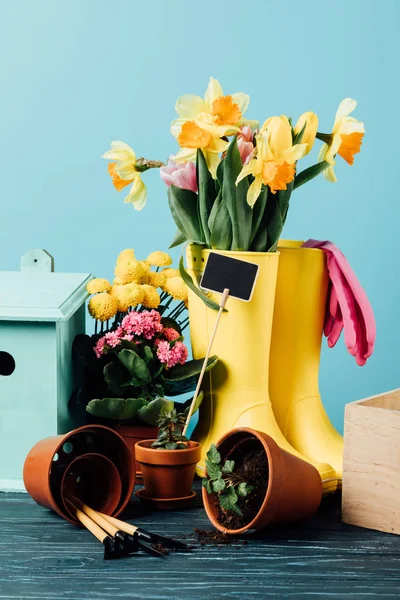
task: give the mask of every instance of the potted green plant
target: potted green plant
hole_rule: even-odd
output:
[[[195,472],[196,465],[200,457],[200,443],[189,440],[183,433],[189,411],[189,406],[184,412],[178,413],[175,408],[159,418],[158,436],[155,440],[147,440],[138,442],[135,447],[136,458],[139,463],[143,477],[145,489],[138,495],[162,507],[172,507],[178,502],[191,499],[195,494],[191,489]]]
[[[216,445],[211,445],[206,455],[206,474],[202,481],[203,487],[203,503],[209,519],[216,528],[225,533],[235,535],[241,534],[248,530],[261,530],[269,525],[300,520],[310,516],[318,509],[322,495],[322,483],[319,473],[313,466],[280,448],[269,435],[248,428],[239,428],[227,433]]]
[[[79,336],[74,343],[76,364],[81,384],[75,395],[75,405],[85,406],[86,413],[93,420],[113,426],[124,438],[133,453],[137,441],[154,438],[157,434],[157,424],[160,416],[170,412],[175,406],[178,412],[183,412],[192,400],[176,404],[169,397],[188,394],[195,389],[203,360],[188,360],[188,350],[184,342],[183,331],[189,322],[186,316],[187,288],[176,269],[170,268],[171,258],[165,252],[155,252],[149,255],[145,261],[137,261],[132,250],[128,249],[120,252],[115,269],[116,279],[112,285],[107,280],[98,278],[88,283],[88,290],[92,295],[89,304],[89,312],[95,320],[95,334],[91,336]],[[213,355],[208,361],[207,371],[217,363],[217,357]],[[196,400],[199,407],[202,395]],[[137,468],[138,479],[141,475]]]

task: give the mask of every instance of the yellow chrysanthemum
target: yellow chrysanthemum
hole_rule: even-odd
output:
[[[147,308],[154,309],[159,307],[161,301],[160,296],[157,291],[153,286],[146,284],[140,286],[144,293],[144,297],[142,301],[143,306]]]
[[[107,279],[101,278],[95,278],[88,282],[86,288],[89,294],[94,294],[103,292],[107,292],[111,289],[111,285]]]
[[[105,292],[103,292],[95,295],[90,299],[88,307],[89,313],[92,317],[100,321],[106,321],[111,318],[117,313],[118,307],[118,302],[116,298],[110,294]]]
[[[159,272],[151,271],[151,270],[147,273],[146,278],[146,283],[153,286],[153,287],[158,288],[158,287],[163,288],[167,278],[165,274],[163,272]]]
[[[135,257],[134,250],[132,249],[123,249],[119,254],[117,258],[116,263],[124,262],[126,260],[133,260]]]
[[[151,265],[157,267],[168,266],[172,264],[172,258],[166,252],[158,251],[154,251],[147,257],[146,262]]]
[[[144,293],[140,285],[133,283],[129,283],[124,285],[113,285],[111,292],[112,295],[117,298],[119,304],[118,309],[119,312],[126,312],[131,307],[135,307],[142,303],[144,297]]]
[[[141,283],[144,276],[146,272],[144,266],[140,262],[135,259],[125,259],[117,263],[114,272],[116,277],[121,284],[133,283]]]
[[[179,270],[174,268],[166,268],[162,270],[161,273],[165,275],[166,278],[180,276]]]
[[[172,277],[167,279],[164,288],[166,292],[170,295],[176,300],[183,301],[187,301],[188,297],[188,289],[186,285],[180,276],[178,277]]]

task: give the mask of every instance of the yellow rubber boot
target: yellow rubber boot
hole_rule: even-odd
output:
[[[226,307],[228,312],[222,315],[212,350],[220,359],[216,366],[206,374],[203,385],[204,398],[199,410],[199,420],[192,437],[202,444],[202,455],[196,471],[200,476],[204,475],[204,465],[205,455],[211,444],[217,442],[222,435],[238,426],[250,427],[269,434],[280,447],[305,460],[285,439],[274,417],[269,397],[269,357],[273,312],[279,253],[231,252],[223,254],[258,264],[259,270],[254,292],[249,303],[229,297]],[[192,348],[194,358],[200,358],[205,355],[218,313],[208,308],[194,293],[189,292],[189,311]],[[189,273],[195,281],[199,281],[209,252],[197,246],[189,246],[187,252],[187,264]],[[334,491],[338,487],[332,466],[307,460],[316,466],[322,478],[330,480],[324,485],[325,493]],[[210,294],[217,303],[221,297],[217,294]]]
[[[325,255],[322,250],[301,248],[303,242],[281,241],[279,245],[280,257],[273,322],[270,361],[270,393],[273,410],[280,428],[287,439],[300,453],[310,459],[326,462],[332,465],[340,482],[342,475],[343,449],[343,439],[330,422],[322,403],[319,391],[318,379],[324,318],[327,298],[328,280]]]

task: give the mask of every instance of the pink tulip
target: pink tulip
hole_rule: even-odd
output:
[[[169,186],[173,185],[182,189],[186,189],[197,193],[196,165],[192,162],[182,163],[175,163],[170,157],[168,161],[168,165],[160,168],[160,175],[163,181]]]
[[[238,134],[238,147],[241,159],[243,165],[248,163],[252,157],[254,148],[253,139],[253,132],[250,126],[244,126]]]

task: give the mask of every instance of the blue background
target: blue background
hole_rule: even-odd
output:
[[[330,131],[339,101],[350,95],[359,102],[355,116],[367,124],[363,149],[352,168],[339,159],[337,168],[338,184],[331,184],[320,177],[295,192],[283,237],[297,239],[332,239],[346,255],[369,296],[376,313],[378,336],[375,353],[366,366],[360,369],[346,352],[342,338],[335,349],[329,351],[324,340],[321,370],[321,389],[325,405],[337,429],[342,429],[344,403],[399,386],[398,341],[400,337],[398,255],[400,206],[397,188],[398,161],[397,130],[400,1],[395,0],[373,1],[349,0],[324,3],[319,0],[285,1],[254,0],[250,2],[207,0],[195,3],[182,0],[140,2],[134,0],[0,1],[0,166],[1,174],[0,269],[18,269],[20,255],[30,247],[45,247],[55,256],[58,271],[90,272],[111,278],[115,257],[123,247],[133,247],[142,259],[153,249],[166,249],[175,230],[167,205],[166,190],[156,171],[145,174],[150,199],[141,214],[133,210],[113,188],[101,156],[113,139],[121,139],[133,146],[138,155],[165,160],[177,147],[168,130],[177,97],[184,93],[204,94],[210,74],[220,80],[226,93],[244,91],[252,95],[248,117],[261,119],[282,113],[296,117],[306,109],[318,112],[321,131]]]

